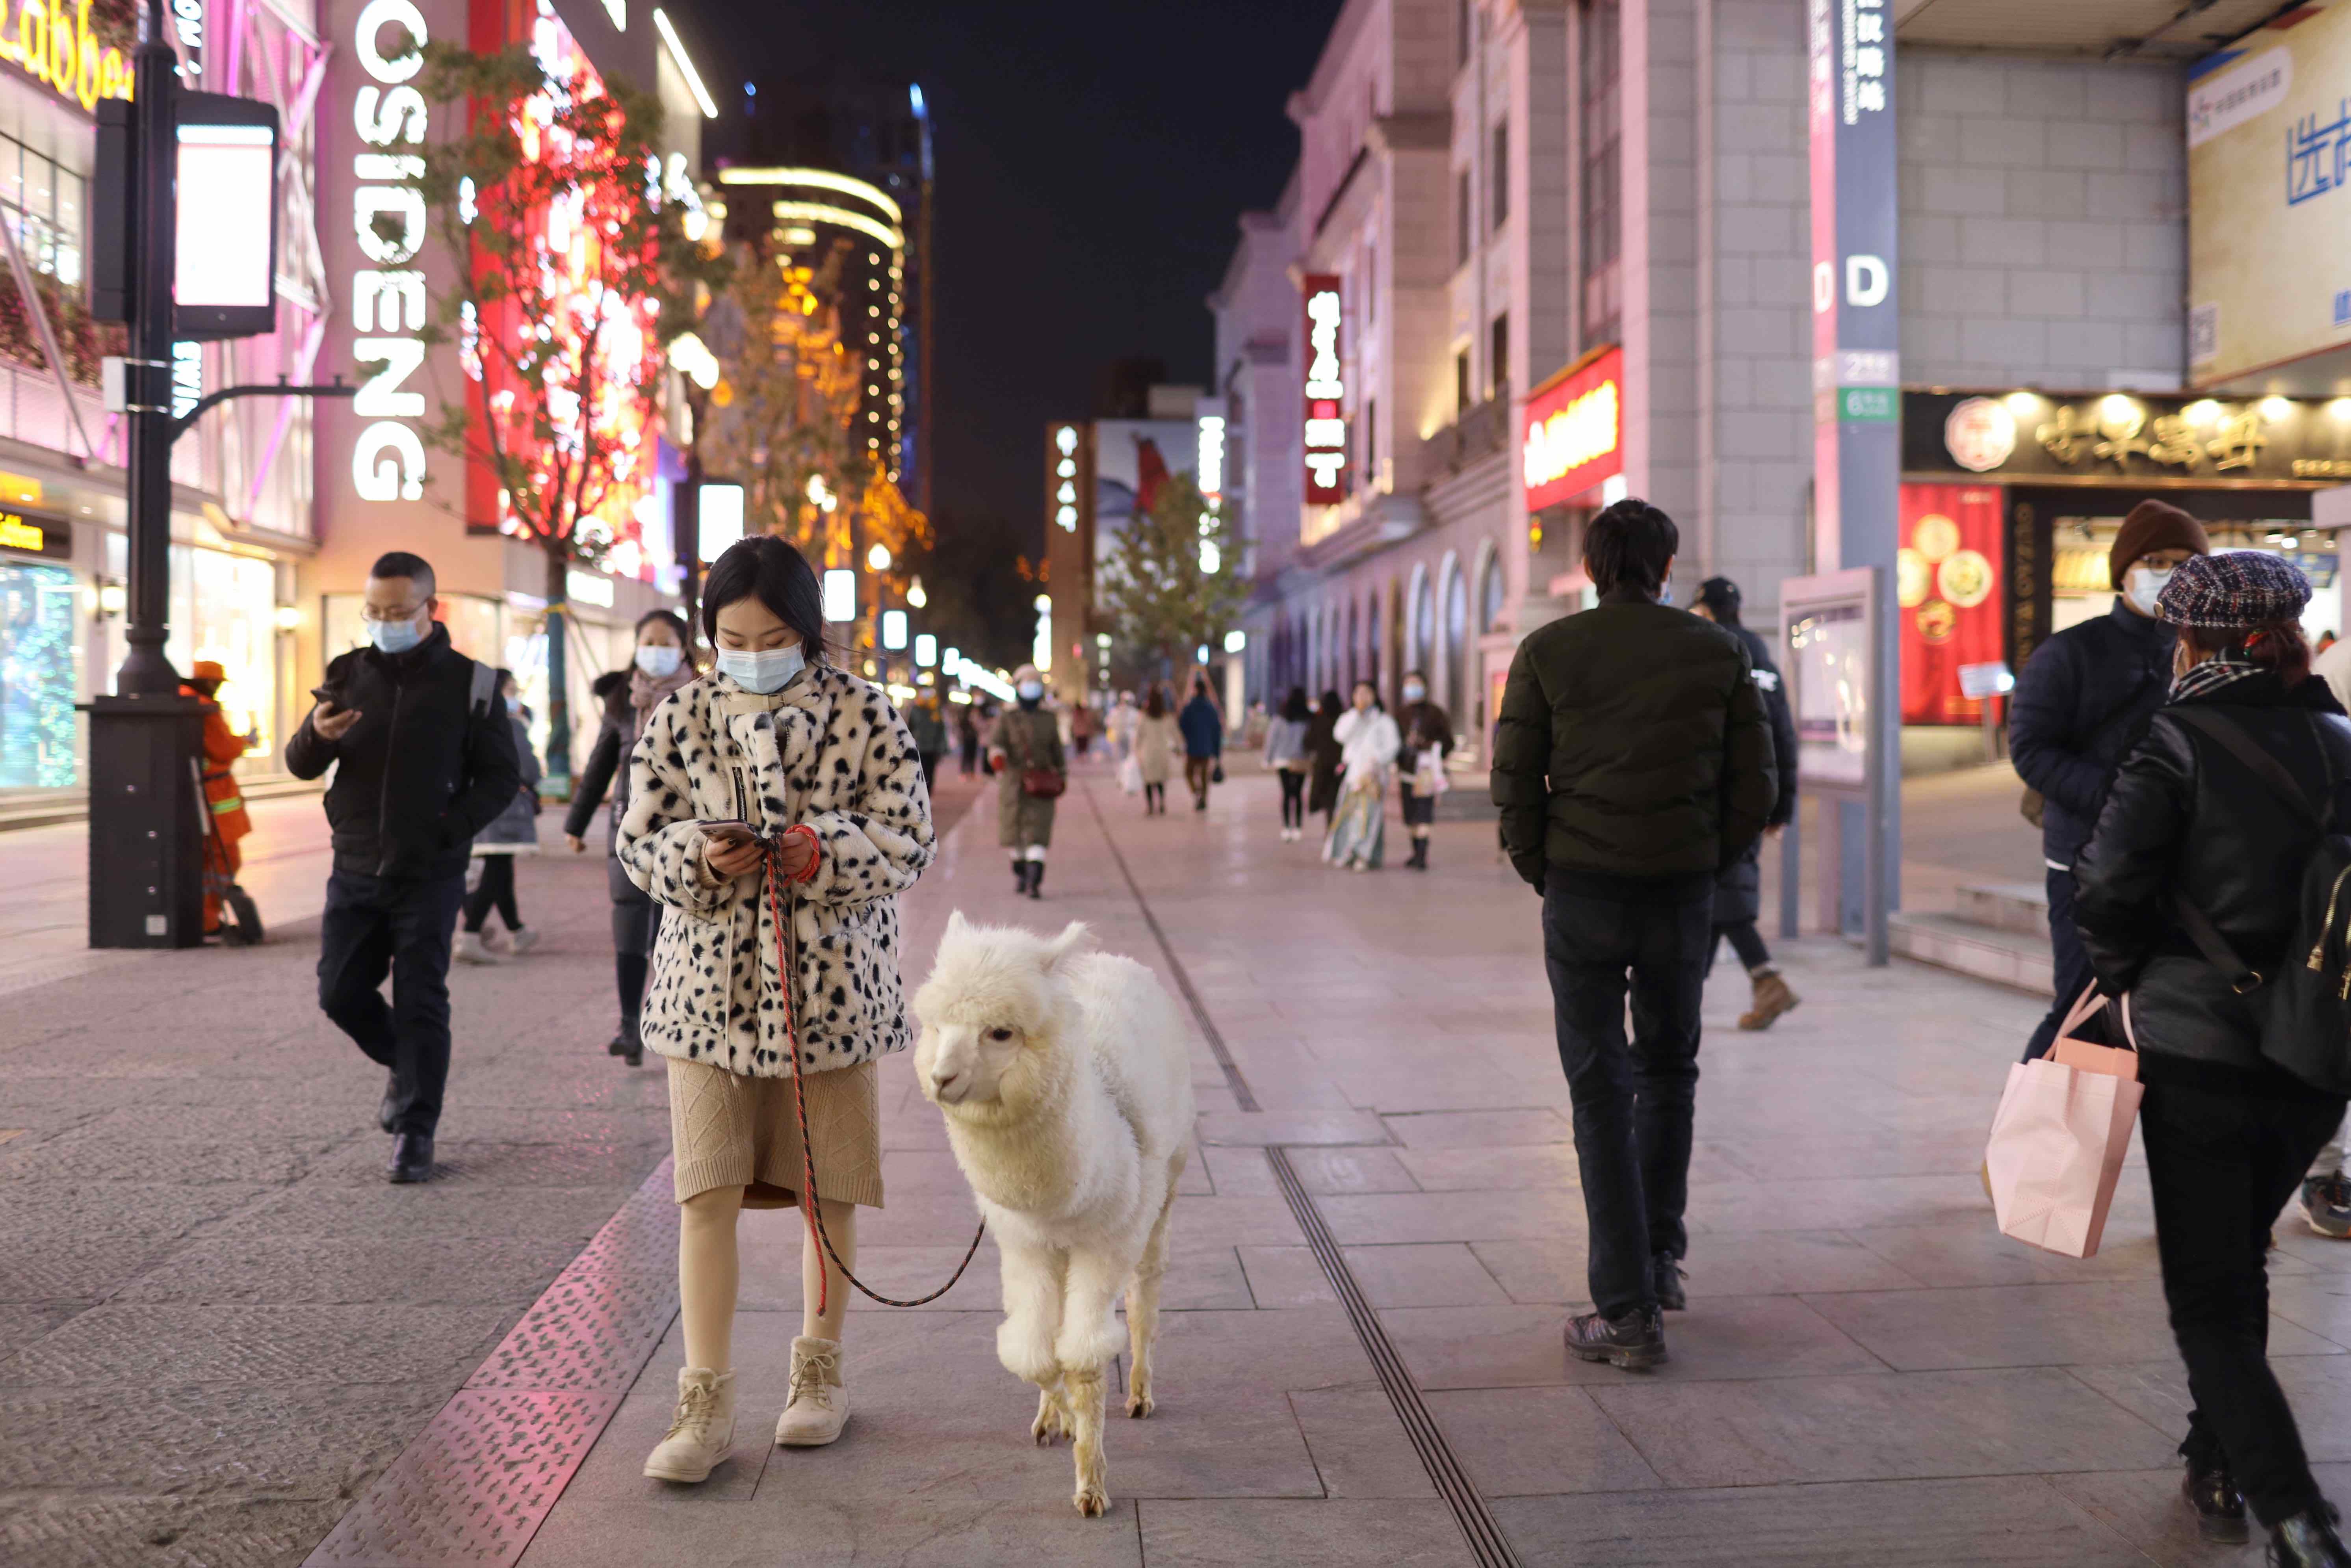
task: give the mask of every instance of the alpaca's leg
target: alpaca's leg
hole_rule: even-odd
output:
[[[1129,1340],[1127,1412],[1133,1417],[1147,1416],[1154,1412],[1153,1376],[1160,1290],[1165,1272],[1168,1235],[1176,1194],[1171,1175],[1168,1191],[1125,1294]]]
[[[1082,1515],[1096,1516],[1105,1513],[1109,1506],[1102,1441],[1105,1408],[1105,1368],[1098,1363],[1088,1369],[1065,1372],[1064,1380],[1073,1428],[1073,1452],[1076,1486],[1072,1502]]]
[[[1106,1365],[1121,1349],[1115,1312],[1117,1302],[1135,1263],[1134,1255],[1075,1249],[1069,1254],[1060,1327],[1054,1344],[1054,1356],[1064,1375]]]
[[[1072,1435],[1072,1426],[1065,1385],[1058,1375],[1041,1387],[1037,1416],[1031,1428],[1032,1439],[1040,1446],[1049,1446],[1056,1440]]]
[[[998,1358],[1007,1370],[1030,1383],[1048,1388],[1058,1383],[1061,1368],[1054,1351],[1061,1322],[1067,1254],[1049,1249],[1027,1246],[1008,1237],[999,1236],[1002,1289],[1006,1316],[998,1332]]]
[[[731,1369],[731,1326],[737,1302],[739,1271],[736,1232],[745,1190],[737,1186],[706,1189],[680,1205],[679,1276],[682,1324],[687,1366],[723,1372]]]

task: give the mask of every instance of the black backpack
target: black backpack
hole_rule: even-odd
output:
[[[2246,964],[2204,913],[2183,895],[2177,898],[2177,914],[2198,950],[2251,1002],[2261,1023],[2263,1055],[2295,1077],[2330,1093],[2351,1096],[2351,836],[2342,831],[2339,796],[2351,747],[2351,727],[2339,716],[2307,715],[2327,777],[2326,793],[2316,802],[2289,770],[2236,725],[2210,708],[2174,707],[2173,716],[2205,734],[2252,770],[2313,830],[2314,837],[2301,883],[2292,933],[2276,973],[2265,974]]]

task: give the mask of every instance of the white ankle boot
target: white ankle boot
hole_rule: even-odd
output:
[[[457,961],[475,965],[496,965],[505,961],[505,956],[488,946],[480,933],[460,931],[457,935],[453,955]]]
[[[703,1481],[732,1450],[737,1421],[735,1373],[683,1367],[678,1374],[679,1397],[668,1434],[649,1457],[643,1473],[650,1479],[692,1483]]]
[[[850,1408],[841,1370],[841,1342],[799,1335],[793,1340],[790,1397],[775,1431],[778,1447],[813,1447],[830,1445],[840,1437],[849,1416]]]

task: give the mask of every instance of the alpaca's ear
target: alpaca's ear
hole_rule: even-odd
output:
[[[954,941],[967,935],[972,928],[958,907],[951,911],[944,933],[943,941]]]
[[[1071,921],[1061,934],[1046,942],[1043,948],[1041,967],[1050,974],[1071,955],[1081,949],[1091,935],[1090,927],[1084,922]]]

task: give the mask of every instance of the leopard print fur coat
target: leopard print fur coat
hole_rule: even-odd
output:
[[[929,801],[917,749],[896,710],[875,686],[820,664],[773,695],[750,695],[722,674],[706,674],[673,695],[650,714],[631,759],[631,798],[618,834],[618,856],[631,879],[674,914],[663,920],[643,1008],[642,1038],[656,1053],[707,1062],[745,1077],[790,1077],[789,1032],[779,990],[776,931],[761,875],[720,881],[704,861],[697,821],[744,819],[771,836],[799,823],[815,831],[821,853],[811,880],[782,890],[793,968],[790,1007],[806,1071],[846,1069],[910,1044],[902,991],[896,895],[912,885],[935,852]]]

